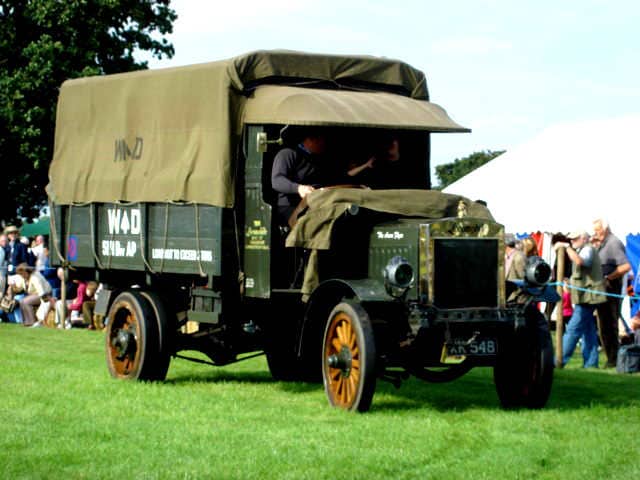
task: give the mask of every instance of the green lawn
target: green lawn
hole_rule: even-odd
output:
[[[262,357],[221,369],[173,359],[166,383],[150,384],[116,381],[110,378],[105,365],[102,334],[84,330],[59,331],[0,324],[0,479],[41,478],[129,479],[133,478],[292,479],[312,478],[343,479],[466,479],[470,478],[631,479],[640,475],[640,375],[620,375],[611,370],[581,370],[578,361],[557,372],[548,408],[540,411],[504,411],[499,408],[490,369],[477,369],[453,383],[436,385],[410,380],[399,390],[380,382],[369,414],[353,414],[329,408],[321,385],[273,382]]]

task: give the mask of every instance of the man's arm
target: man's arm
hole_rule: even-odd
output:
[[[297,194],[303,198],[309,193],[314,190],[314,186],[300,184],[291,180],[290,176],[295,167],[295,152],[290,149],[283,149],[276,155],[272,169],[272,174],[271,181],[273,189],[281,193],[288,194]]]
[[[589,246],[583,247],[579,254],[569,243],[561,242],[557,242],[554,247],[557,251],[560,247],[564,247],[566,253],[572,262],[576,265],[580,266],[584,266],[588,268],[591,266],[595,252],[593,248]]]
[[[608,280],[613,280],[621,277],[631,270],[631,266],[629,262],[625,262],[624,264],[618,265],[614,271],[604,277]]]
[[[617,241],[614,243],[615,247],[614,252],[614,259],[617,266],[615,270],[604,277],[608,280],[612,280],[623,277],[625,274],[631,270],[631,266],[628,260],[626,253],[624,244],[616,237],[614,238]]]
[[[281,193],[288,194],[294,194],[298,193],[299,184],[291,180],[289,177],[295,166],[295,152],[290,149],[283,149],[276,156],[273,163],[271,181],[273,189]]]
[[[591,263],[592,259],[592,253],[589,249],[585,248],[582,250],[580,254],[570,245],[565,248],[565,250],[571,261],[576,265],[589,267],[589,265],[585,265],[587,260]]]
[[[368,161],[358,166],[356,166],[348,170],[347,175],[351,177],[355,176],[359,174],[363,171],[369,168],[373,168],[375,160],[375,157],[371,157]]]

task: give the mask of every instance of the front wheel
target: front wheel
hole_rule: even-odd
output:
[[[499,356],[494,371],[494,380],[500,401],[504,408],[515,408],[524,407],[534,409],[538,409],[545,406],[550,395],[554,371],[553,348],[547,321],[539,311],[531,307],[526,313],[527,323],[524,331],[516,334],[511,342]]]
[[[325,329],[323,345],[323,358],[322,369],[325,392],[331,405],[348,410],[363,412],[367,411],[370,407],[376,384],[376,351],[373,330],[367,313],[361,305],[349,302],[341,302],[331,312]]]

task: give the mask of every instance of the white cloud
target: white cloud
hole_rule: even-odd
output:
[[[484,36],[463,36],[459,37],[443,39],[435,41],[431,46],[432,53],[439,55],[472,55],[477,54],[484,55],[500,51],[504,51],[513,49],[511,43]]]
[[[205,0],[173,0],[170,6],[178,13],[178,18],[174,24],[174,34],[186,34],[236,32],[240,29],[250,29],[258,27],[266,27],[284,17],[294,16],[310,10],[312,4],[310,0],[271,0],[267,1],[261,0],[238,0],[230,2],[221,2]]]
[[[614,76],[611,80],[612,83],[596,82],[586,79],[581,79],[576,82],[575,90],[579,88],[584,93],[586,98],[593,98],[595,97],[613,99],[612,98],[630,100],[639,107],[638,101],[640,100],[640,86],[628,84],[624,85],[620,83],[619,79]]]

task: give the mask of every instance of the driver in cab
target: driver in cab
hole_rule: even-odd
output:
[[[322,132],[309,130],[304,133],[301,142],[294,148],[285,147],[276,154],[273,165],[271,178],[272,188],[278,193],[277,200],[277,207],[280,224],[286,225],[291,215],[301,200],[316,189],[330,184],[332,178],[331,171],[324,157],[326,150],[326,137]]]

